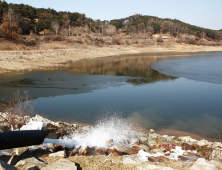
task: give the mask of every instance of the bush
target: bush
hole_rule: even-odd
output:
[[[58,36],[53,36],[52,40],[55,41],[62,41],[63,40],[62,36],[56,35]]]
[[[187,44],[191,44],[196,45],[197,43],[196,39],[189,39],[191,40],[186,40],[185,43]]]
[[[163,42],[163,40],[162,36],[159,36],[156,41],[159,42]]]
[[[31,105],[30,104],[31,99],[29,98],[28,91],[24,91],[24,92],[23,96],[21,96],[19,91],[17,91],[13,94],[13,98],[7,100],[3,99],[0,104],[0,112],[5,112],[7,116],[6,119],[7,121],[6,126],[0,126],[0,130],[3,131],[9,131],[13,126],[13,129],[18,129],[22,126],[26,124],[28,118],[32,116],[33,112],[33,106]]]
[[[118,38],[113,38],[112,40],[112,44],[115,45],[119,45],[123,44],[122,40]]]

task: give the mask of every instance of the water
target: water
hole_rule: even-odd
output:
[[[30,95],[34,98],[33,102],[35,113],[45,116],[53,120],[59,120],[71,122],[79,122],[93,125],[103,118],[107,116],[117,115],[128,121],[130,121],[140,127],[147,128],[152,128],[158,131],[172,129],[196,134],[203,137],[214,138],[222,128],[222,86],[221,79],[222,67],[217,63],[221,63],[222,53],[205,53],[183,54],[170,53],[162,54],[150,54],[136,55],[88,60],[82,60],[72,65],[66,69],[61,69],[54,71],[47,71],[33,72],[18,74],[5,74],[0,76],[0,97],[5,98],[9,97],[17,90],[28,90]],[[204,73],[210,74],[206,77]],[[165,59],[170,56],[173,58]]]

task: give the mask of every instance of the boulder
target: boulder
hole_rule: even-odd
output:
[[[41,168],[46,166],[47,164],[41,161],[40,161],[37,159],[33,157],[32,158],[28,158],[23,160],[21,160],[14,166],[17,167],[19,169],[32,169],[30,168],[35,169],[41,169]]]
[[[49,154],[49,157],[60,157],[64,158],[65,156],[65,151],[61,151],[57,152]]]
[[[198,158],[197,160],[190,169],[191,170],[218,170],[216,166],[211,162],[206,160],[207,159],[202,158]]]
[[[77,170],[77,167],[74,162],[72,162],[66,159],[61,159],[57,161],[47,165],[47,166],[42,168],[42,170]]]
[[[213,164],[221,169],[222,169],[222,163],[214,160],[210,160],[211,164],[212,162]]]

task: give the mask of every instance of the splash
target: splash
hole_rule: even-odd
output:
[[[85,133],[81,134],[73,134],[73,135],[69,137],[65,137],[64,139],[54,139],[56,140],[50,139],[46,139],[45,138],[44,143],[56,143],[70,148],[75,147],[84,147],[88,146],[89,147],[108,148],[107,143],[107,141],[113,140],[112,141],[114,145],[118,144],[122,144],[126,143],[126,141],[130,142],[130,139],[134,138],[136,136],[136,132],[133,129],[133,125],[128,121],[120,117],[116,116],[115,117],[111,117],[103,119],[98,122],[96,126],[92,127],[90,130]]]

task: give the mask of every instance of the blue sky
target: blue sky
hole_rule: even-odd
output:
[[[222,0],[108,0],[58,0],[5,0],[9,3],[15,3],[19,4],[21,3],[30,5],[37,8],[52,8],[58,11],[66,11],[84,13],[87,17],[91,17],[93,19],[107,20],[124,18],[130,16],[134,14],[138,14],[156,16],[161,18],[165,18],[178,19],[184,22],[206,28],[218,30],[218,29],[222,29],[222,14],[221,10],[222,4]]]

